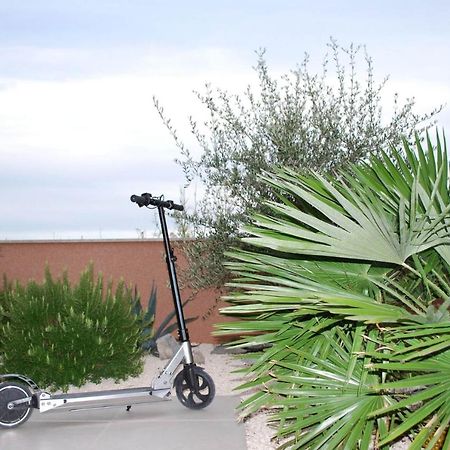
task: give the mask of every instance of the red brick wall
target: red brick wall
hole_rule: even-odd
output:
[[[153,280],[157,288],[157,308],[156,321],[157,325],[173,308],[171,291],[168,282],[168,277],[162,240],[101,240],[97,241],[85,240],[71,241],[5,241],[0,243],[0,275],[5,273],[9,280],[17,280],[25,282],[32,278],[39,282],[43,279],[45,267],[48,263],[53,276],[59,275],[62,271],[67,270],[71,281],[78,281],[79,273],[92,261],[96,270],[103,273],[105,280],[112,279],[116,281],[123,278],[128,285],[137,286],[141,295],[142,303],[146,306]],[[214,306],[219,298],[219,293],[212,291],[202,291],[185,307],[185,317],[200,316],[197,320],[187,325],[192,342],[201,342],[218,343],[219,339],[210,335],[215,323],[225,320]],[[175,252],[179,258],[176,265],[184,265],[180,252]],[[183,299],[187,298],[190,293],[186,288],[181,293]],[[214,307],[213,313],[208,315],[207,312]]]

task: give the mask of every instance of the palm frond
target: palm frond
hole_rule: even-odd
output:
[[[242,404],[243,415],[264,407],[273,409],[272,421],[278,428],[278,437],[285,439],[282,447],[303,449],[340,448],[368,449],[375,435],[377,448],[387,449],[392,442],[407,434],[414,437],[412,449],[431,448],[450,424],[450,273],[450,199],[448,158],[445,140],[437,134],[435,147],[427,134],[424,145],[417,136],[414,150],[406,140],[402,151],[394,149],[361,165],[346,169],[334,178],[313,173],[299,174],[287,169],[264,175],[264,180],[278,192],[279,202],[268,202],[271,213],[255,215],[253,224],[247,228],[246,248],[229,252],[227,266],[237,277],[229,284],[233,292],[224,298],[231,304],[221,312],[237,317],[237,322],[219,324],[217,333],[238,335],[234,346],[264,345],[262,350],[255,354],[253,364],[245,370],[250,380],[241,387],[259,389]]]

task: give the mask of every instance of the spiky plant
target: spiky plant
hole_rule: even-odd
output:
[[[223,313],[241,317],[239,321],[221,324],[219,334],[240,334],[234,346],[266,344],[248,371],[249,381],[242,388],[258,388],[242,405],[245,414],[264,408],[272,408],[271,420],[277,427],[277,436],[285,439],[280,448],[311,449],[387,449],[401,436],[412,435],[411,449],[432,448],[438,440],[445,440],[442,448],[450,448],[450,437],[445,434],[450,422],[450,197],[448,174],[449,169],[445,139],[437,134],[434,147],[427,134],[424,146],[417,135],[415,150],[405,141],[403,150],[392,149],[393,161],[385,154],[362,165],[352,166],[333,178],[311,173],[304,175],[285,170],[263,176],[266,181],[279,192],[279,202],[268,202],[273,214],[255,216],[253,225],[247,228],[249,249],[230,252],[228,266],[238,276],[232,284],[234,291],[227,299],[233,305],[223,309]]]

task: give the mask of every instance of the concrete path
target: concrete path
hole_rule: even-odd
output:
[[[190,410],[181,405],[175,397],[170,401],[158,402],[142,405],[134,405],[130,411],[126,412],[125,407],[69,412],[65,411],[44,413],[34,410],[29,421],[15,429],[8,430],[0,429],[0,450],[154,450],[246,450],[244,427],[242,423],[237,423],[235,409],[239,402],[239,397],[231,396],[216,396],[211,405],[202,410]]]

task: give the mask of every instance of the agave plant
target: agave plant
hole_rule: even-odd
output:
[[[171,333],[178,328],[175,319],[176,314],[175,310],[169,312],[157,327],[155,325],[155,320],[157,304],[157,288],[153,281],[151,288],[150,294],[147,306],[147,310],[144,312],[136,286],[135,288],[134,297],[132,301],[132,310],[137,317],[141,331],[141,335],[139,341],[141,348],[145,351],[158,356],[157,340],[163,336]],[[186,324],[197,320],[197,316],[193,317],[185,318]],[[183,307],[193,298],[191,297],[183,302]]]
[[[241,318],[235,322],[220,324],[218,333],[240,335],[233,346],[265,345],[247,372],[250,380],[241,388],[258,388],[241,406],[245,415],[264,407],[272,409],[271,421],[277,426],[277,436],[283,438],[281,448],[310,449],[387,449],[405,434],[412,438],[411,449],[433,448],[440,439],[446,449],[450,448],[450,435],[446,435],[450,421],[450,198],[445,137],[437,135],[434,147],[427,134],[424,146],[417,135],[414,149],[405,141],[402,149],[395,149],[362,165],[349,167],[333,178],[313,173],[299,174],[287,169],[263,177],[279,194],[279,202],[268,202],[273,214],[255,216],[253,225],[247,228],[246,249],[230,252],[228,266],[237,275],[227,299],[232,305],[221,311]]]

